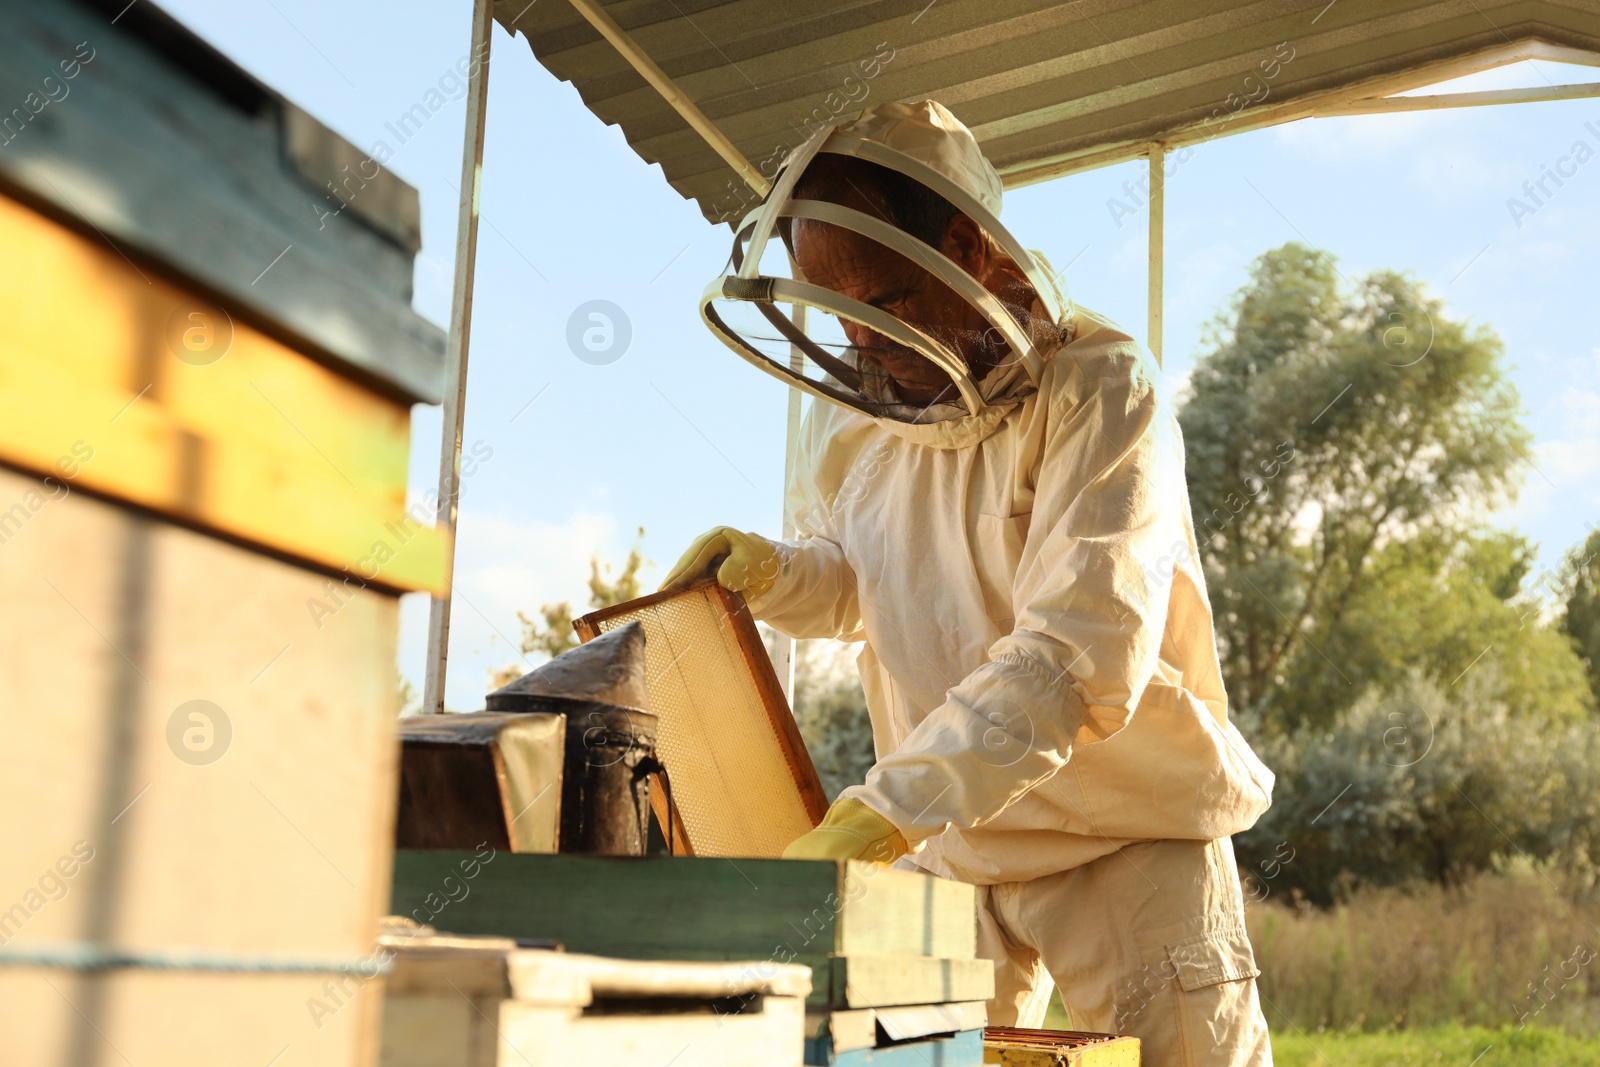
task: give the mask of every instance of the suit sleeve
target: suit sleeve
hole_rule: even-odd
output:
[[[1012,595],[1015,629],[992,646],[986,662],[948,691],[944,701],[870,771],[864,785],[845,790],[891,820],[910,842],[920,842],[950,827],[979,827],[1065,766],[1074,746],[1107,738],[1127,724],[1158,663],[1175,553],[1186,553],[1182,450],[1174,421],[1159,403],[1154,389],[1131,358],[1129,374],[1062,388],[1053,398],[1035,485],[1034,507]]]
[[[749,605],[754,616],[796,639],[821,638],[858,642],[864,635],[855,575],[837,538],[833,507],[852,493],[862,491],[873,473],[876,453],[869,448],[842,472],[839,457],[851,453],[846,431],[839,430],[837,414],[814,406],[803,425],[799,457],[786,490],[786,509],[797,536],[788,540],[771,542],[779,553],[779,572],[772,588]]]

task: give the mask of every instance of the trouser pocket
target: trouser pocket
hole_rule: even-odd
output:
[[[1191,936],[1167,945],[1168,966],[1172,969],[1175,991],[1178,1037],[1177,1062],[1186,1067],[1263,1067],[1271,1064],[1271,1053],[1265,1020],[1261,1012],[1255,980],[1260,975],[1246,931],[1241,926]],[[1153,1065],[1161,1061],[1148,1060]]]

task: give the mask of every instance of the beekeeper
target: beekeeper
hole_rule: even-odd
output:
[[[1249,828],[1269,804],[1272,778],[1230,722],[1190,511],[1180,429],[1148,355],[1114,324],[1065,302],[1041,257],[1021,248],[999,223],[1002,185],[971,134],[943,105],[930,100],[873,107],[792,153],[764,204],[738,227],[732,273],[709,286],[701,313],[714,332],[745,359],[814,395],[786,500],[798,537],[784,542],[719,526],[693,544],[664,584],[675,587],[709,572],[747,598],[754,615],[793,637],[864,642],[858,659],[878,761],[785,856],[895,861],[979,887],[979,952],[997,963],[991,1024],[1039,1026],[1055,984],[1076,1028],[1141,1037],[1146,1064],[1267,1064],[1271,1059],[1230,835]],[[808,355],[815,372],[773,355],[732,325],[725,309],[743,303]],[[823,344],[775,309],[784,302],[832,312],[849,343]],[[777,235],[796,265],[793,279],[760,274],[762,252]]]

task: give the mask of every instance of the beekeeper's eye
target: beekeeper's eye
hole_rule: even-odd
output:
[[[877,296],[867,301],[869,305],[888,311],[905,305],[910,295],[910,289],[901,289],[888,294]]]

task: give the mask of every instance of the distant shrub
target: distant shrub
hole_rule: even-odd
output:
[[[862,783],[875,760],[871,723],[854,659],[858,646],[830,640],[801,640],[795,644],[795,672],[792,710],[802,738],[830,802],[846,787]],[[769,655],[776,661],[777,632],[763,624],[758,624]]]
[[[1251,895],[1297,893],[1317,904],[1333,903],[1343,887],[1399,885],[1421,880],[1457,886],[1476,873],[1523,859],[1592,878],[1600,823],[1600,778],[1594,770],[1600,751],[1600,731],[1592,720],[1553,722],[1500,702],[1491,666],[1451,688],[1413,674],[1392,693],[1372,692],[1335,716],[1326,728],[1307,727],[1256,741],[1259,754],[1278,775],[1272,807],[1255,827],[1235,839]]]

